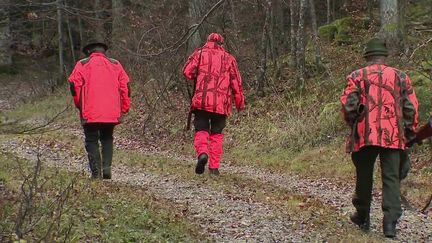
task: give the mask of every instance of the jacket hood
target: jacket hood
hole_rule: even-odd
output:
[[[212,33],[208,36],[207,41],[208,42],[215,42],[219,44],[223,44],[224,43],[224,39],[220,34],[216,33]]]

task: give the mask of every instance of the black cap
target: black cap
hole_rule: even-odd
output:
[[[108,50],[108,46],[104,43],[102,41],[96,40],[95,41],[94,39],[87,42],[89,43],[85,45],[82,50],[84,54],[88,54],[90,50],[96,47],[101,47],[105,49],[106,52]]]

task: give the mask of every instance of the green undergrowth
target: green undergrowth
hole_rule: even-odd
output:
[[[143,189],[118,185],[114,183],[90,180],[85,176],[44,167],[39,179],[43,186],[35,195],[34,203],[32,211],[33,221],[26,220],[23,228],[30,230],[24,235],[24,239],[30,242],[43,238],[50,227],[54,227],[45,242],[59,242],[65,240],[66,231],[70,231],[67,242],[195,242],[202,237],[194,226],[175,216],[168,205],[154,199],[143,191]],[[0,154],[2,165],[0,177],[6,186],[6,190],[10,191],[13,196],[1,200],[0,215],[2,215],[0,222],[1,233],[0,238],[6,241],[13,240],[14,236],[14,227],[18,210],[20,197],[19,187],[22,182],[17,164],[21,165],[26,174],[30,173],[31,168],[28,163],[9,154]],[[71,184],[74,179],[72,190],[64,206],[59,224],[54,226],[50,224],[55,217],[53,213],[53,203],[66,186]],[[37,224],[33,224],[37,218],[41,218]]]

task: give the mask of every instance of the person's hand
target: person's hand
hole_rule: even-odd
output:
[[[411,148],[411,147],[415,145],[413,144],[417,144],[421,145],[422,143],[422,141],[420,141],[416,138],[414,138],[412,139],[405,144],[405,145],[407,148]]]

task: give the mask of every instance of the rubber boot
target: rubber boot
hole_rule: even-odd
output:
[[[94,140],[86,139],[85,144],[85,148],[88,154],[89,164],[91,172],[91,177],[94,178],[101,178],[101,166],[102,168],[101,158],[99,150],[99,145],[97,140]]]
[[[196,150],[197,158],[198,158],[195,170],[195,173],[200,174],[204,173],[205,167],[208,161],[209,148],[208,144],[209,140],[209,133],[206,131],[198,131],[195,133],[194,144]]]
[[[350,216],[350,220],[355,224],[358,225],[361,230],[365,231],[369,231],[370,227],[370,219],[369,212],[362,212],[356,211],[355,213]]]
[[[208,155],[206,153],[202,153],[198,158],[195,170],[196,175],[197,174],[203,174],[205,170],[205,167],[208,161]]]
[[[383,232],[385,236],[385,237],[390,238],[395,238],[396,236],[396,221],[391,221],[387,220],[384,216],[383,223]]]
[[[101,140],[102,150],[103,171],[103,179],[111,179],[111,168],[113,153],[113,139],[107,139],[105,140]]]
[[[220,165],[220,161],[223,153],[223,148],[224,134],[211,134],[210,137],[210,158],[209,169],[218,169]]]

